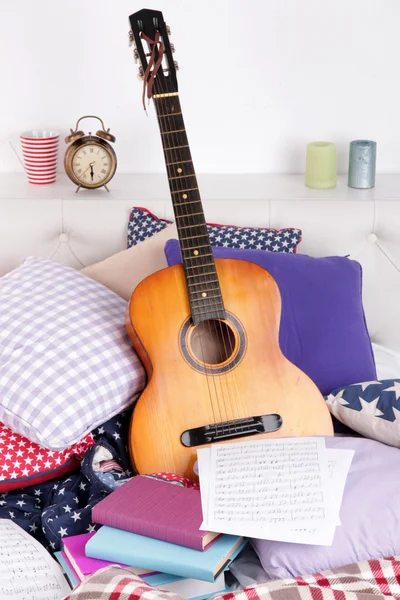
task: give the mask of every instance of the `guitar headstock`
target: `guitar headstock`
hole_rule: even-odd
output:
[[[169,28],[165,23],[162,12],[149,9],[143,9],[129,16],[131,29],[129,33],[129,37],[130,43],[134,45],[134,54],[135,62],[139,62],[139,78],[146,78],[145,85],[153,78],[153,83],[150,89],[150,95],[157,93],[169,93],[178,91],[178,86],[176,74],[178,67],[176,62],[173,58],[174,46],[170,42],[169,38],[170,32]],[[154,69],[160,59],[163,59],[158,68]],[[155,71],[152,78],[151,70]]]

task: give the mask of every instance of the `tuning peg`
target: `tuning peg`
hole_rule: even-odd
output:
[[[128,41],[129,47],[133,45],[134,44],[134,40],[133,31],[130,29],[128,33]]]
[[[171,29],[169,25],[166,25],[166,30],[169,37],[171,34]]]
[[[137,63],[139,59],[139,54],[137,49],[135,48],[133,52],[134,59],[135,63]]]
[[[172,53],[175,53],[175,47],[173,43],[171,43],[170,46]]]
[[[179,66],[177,61],[174,61],[174,65],[177,72],[179,70]]]
[[[140,80],[143,80],[144,76],[144,72],[143,67],[140,66],[138,70],[137,78]]]

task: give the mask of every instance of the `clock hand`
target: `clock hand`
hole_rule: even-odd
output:
[[[94,172],[93,169],[94,162],[93,162],[89,164],[91,165],[90,166],[91,168],[90,173],[92,181],[93,181]]]
[[[91,162],[93,163],[90,163],[88,167],[81,173],[80,178],[84,177],[83,176],[89,168],[93,168],[93,166],[95,163],[95,161]]]

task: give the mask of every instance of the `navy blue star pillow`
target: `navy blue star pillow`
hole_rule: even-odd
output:
[[[212,246],[247,249],[259,249],[273,252],[296,253],[296,249],[302,238],[302,230],[293,228],[276,229],[270,228],[246,227],[208,223],[208,232]],[[129,248],[151,237],[168,226],[172,222],[159,218],[146,209],[138,207],[134,207],[131,212],[128,225],[127,247]]]
[[[325,398],[330,412],[342,423],[354,431],[365,437],[382,442],[390,446],[400,447],[400,379],[389,379],[391,380],[370,381],[352,385],[334,390],[330,395]]]

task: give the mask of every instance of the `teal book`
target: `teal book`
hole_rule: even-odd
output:
[[[227,586],[225,586],[225,588],[219,592],[213,592],[209,594],[192,598],[188,598],[187,600],[207,600],[213,596],[231,591],[231,589]]]
[[[239,536],[223,535],[210,545],[206,551],[201,551],[143,536],[103,525],[86,544],[86,555],[93,558],[117,562],[138,567],[175,575],[186,578],[192,578],[212,582],[225,570],[246,544],[246,540]]]
[[[159,573],[154,575],[144,576],[141,577],[144,581],[156,588],[172,592],[182,596],[188,600],[206,600],[210,597],[219,593],[229,591],[229,587],[225,583],[225,577],[223,572],[213,583],[191,579],[186,579],[172,575]],[[64,572],[64,574],[70,585],[71,589],[75,589],[80,582],[76,575],[61,551],[54,553],[56,558]]]
[[[67,580],[73,590],[80,582],[76,576],[72,569],[67,562],[61,551],[59,551],[54,553],[54,555],[63,570]]]
[[[193,597],[194,598],[189,598],[186,600],[206,600],[217,594],[221,594],[224,593],[229,592],[232,590],[229,588],[230,587],[226,585],[224,589],[223,589],[218,592],[212,592],[212,593],[201,596]]]
[[[174,593],[188,600],[202,600],[216,594],[225,593],[227,586],[225,582],[225,574],[224,572],[213,582],[207,582],[207,581],[190,578],[183,578],[174,576],[174,580],[172,580],[168,583],[157,584],[153,579],[159,576],[152,576],[143,578],[146,582],[156,588]]]

